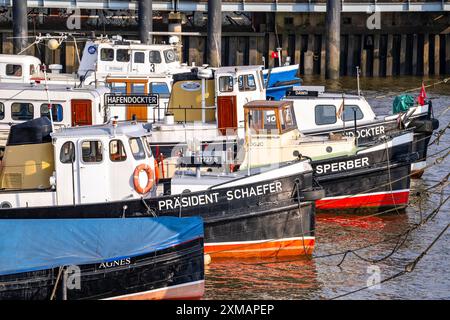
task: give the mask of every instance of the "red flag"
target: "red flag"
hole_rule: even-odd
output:
[[[425,87],[422,81],[422,87],[419,95],[417,99],[417,101],[419,104],[419,105],[423,106],[425,104],[425,100],[426,96]]]
[[[274,57],[274,59],[278,58],[278,52],[274,51],[273,51],[271,55],[273,59]]]

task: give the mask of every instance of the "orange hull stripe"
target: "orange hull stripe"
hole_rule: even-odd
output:
[[[338,199],[324,199],[316,201],[316,209],[344,209],[364,207],[364,208],[373,207],[390,206],[407,205],[409,198],[409,190],[404,192],[379,194],[371,195],[365,195],[353,197],[349,197]]]
[[[217,257],[249,258],[252,257],[274,257],[312,254],[314,247],[315,239],[305,239],[304,244],[301,239],[295,239],[291,240],[270,241],[257,243],[246,243],[246,242],[231,244],[218,244],[210,245],[205,242],[205,253],[210,255],[212,258]]]

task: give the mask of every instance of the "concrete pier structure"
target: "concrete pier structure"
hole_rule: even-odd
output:
[[[325,0],[297,1],[282,1],[260,0],[256,2],[245,2],[234,0],[220,1],[220,18],[209,19],[217,24],[214,28],[221,31],[221,36],[209,44],[212,37],[208,37],[208,5],[208,0],[164,2],[152,0],[153,24],[141,28],[139,9],[140,4],[147,4],[149,0],[113,1],[59,1],[47,0],[44,7],[40,1],[28,1],[28,19],[33,22],[34,32],[42,34],[69,31],[66,26],[67,15],[63,11],[65,4],[70,3],[81,10],[81,29],[76,32],[112,35],[121,34],[124,38],[139,39],[148,32],[141,32],[148,27],[157,32],[180,32],[182,61],[191,64],[201,65],[205,63],[225,65],[265,63],[266,67],[278,66],[278,60],[271,57],[278,47],[282,47],[281,64],[285,63],[289,55],[291,63],[300,63],[300,75],[309,74],[325,76],[329,64],[327,54],[327,17]],[[371,29],[366,26],[374,0],[353,0],[341,2],[339,48],[334,55],[338,59],[333,59],[341,76],[355,76],[357,65],[362,70],[361,76],[432,75],[450,74],[450,0],[439,1],[387,0],[376,4],[380,12],[379,28]],[[73,72],[78,68],[75,48],[72,42],[62,43],[59,49],[51,53],[45,45],[40,45],[39,50],[31,49],[26,53],[35,54],[47,64],[61,62],[67,72]],[[0,21],[0,49],[2,53],[13,53],[13,1],[9,0],[0,0],[0,6],[5,10]],[[167,41],[167,36],[153,35],[154,42]],[[83,40],[78,40],[79,53],[83,47]]]
[[[207,32],[208,36],[207,47],[207,62],[210,66],[215,67],[219,67],[221,64],[221,49],[222,27],[222,0],[208,0],[208,11]]]
[[[338,79],[340,74],[340,48],[341,4],[341,0],[327,0],[326,15],[326,31],[325,29],[326,37],[326,70],[325,74],[326,78],[334,79]]]
[[[142,43],[148,44],[152,43],[152,35],[149,33],[153,31],[153,19],[152,0],[138,0],[139,2],[138,12],[139,30],[139,38]]]
[[[28,45],[28,21],[27,0],[14,0],[13,3],[12,13],[13,25],[13,43],[14,53],[18,53],[25,49]]]

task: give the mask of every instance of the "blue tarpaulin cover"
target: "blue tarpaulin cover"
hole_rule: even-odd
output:
[[[97,219],[0,219],[0,275],[47,269],[60,266],[90,264],[116,260],[149,253],[176,245],[196,238],[203,237],[203,220],[199,217],[180,218],[172,217],[160,217],[156,218]]]

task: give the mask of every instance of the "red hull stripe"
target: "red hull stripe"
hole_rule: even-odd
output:
[[[316,209],[339,209],[368,208],[374,208],[388,206],[403,206],[408,204],[409,198],[409,190],[400,190],[402,191],[387,192],[383,192],[368,194],[364,194],[353,196],[331,198],[333,197],[325,198],[316,201]]]
[[[219,243],[205,243],[205,253],[210,255],[213,258],[232,258],[275,257],[312,254],[315,242],[315,237],[305,237],[303,242],[302,237],[297,238],[292,238],[276,240],[258,241],[229,242]]]
[[[182,284],[148,291],[125,295],[114,297],[109,298],[104,300],[151,300],[174,299],[200,299],[204,294],[204,280]]]

